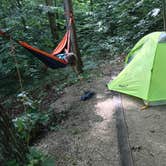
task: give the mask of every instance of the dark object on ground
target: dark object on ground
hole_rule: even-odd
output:
[[[142,150],[142,146],[135,146],[131,147],[131,150],[135,152],[140,152],[138,151]]]
[[[85,90],[84,95],[81,96],[80,100],[83,101],[87,100],[93,97],[95,93],[90,91],[86,91]]]

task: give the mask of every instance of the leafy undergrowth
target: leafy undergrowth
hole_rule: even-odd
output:
[[[13,119],[13,122],[16,129],[21,138],[29,145],[30,144],[32,145],[34,141],[42,136],[47,132],[54,129],[56,126],[68,117],[68,112],[63,112],[57,113],[54,111],[53,110],[51,111],[44,112],[33,109],[30,109],[26,112],[25,112],[21,115]]]
[[[17,95],[12,95],[7,98],[2,96],[1,100],[1,104],[2,104],[7,108],[9,113],[12,117],[14,125],[18,134],[27,145],[33,146],[33,143],[43,136],[49,131],[53,130],[57,130],[59,124],[66,119],[69,115],[69,111],[64,111],[54,110],[50,108],[50,104],[54,102],[63,95],[63,89],[76,83],[83,79],[87,81],[91,79],[95,76],[96,78],[99,74],[99,72],[96,72],[98,64],[93,61],[87,61],[84,65],[84,73],[78,76],[71,70],[73,69],[68,68],[61,70],[57,70],[56,73],[50,70],[47,71],[49,74],[31,85],[31,89],[27,83],[24,87],[25,90],[20,93],[17,93]],[[28,166],[41,165],[42,162],[48,162],[44,159],[48,157],[37,152],[30,152],[28,158],[29,163]],[[13,160],[8,163],[9,166],[12,166],[16,165],[16,161]]]
[[[91,77],[89,71],[90,71],[96,68],[98,63],[100,63],[93,58],[87,59],[86,57],[86,61],[84,64],[84,73],[78,76],[73,70],[71,67],[60,69],[55,70],[49,69],[43,72],[41,71],[32,75],[32,77],[22,77],[23,91],[34,99],[40,101],[38,100],[42,100],[42,102],[48,98],[50,94],[56,94],[53,96],[54,100],[60,96],[64,88],[71,85],[76,83],[82,79],[82,78],[87,79]],[[14,112],[17,114],[18,110],[19,110],[18,105],[20,101],[18,99],[18,95],[23,92],[20,89],[19,81],[16,74],[15,78],[6,77],[0,81],[0,92],[0,103],[4,105],[7,108],[12,109],[11,113]],[[14,108],[16,108],[17,112],[14,111]],[[12,82],[8,81],[11,80]]]
[[[48,155],[46,155],[38,151],[34,148],[30,148],[29,151],[29,152],[26,157],[27,159],[27,163],[23,166],[55,166],[55,159]],[[20,166],[17,161],[13,159],[14,160],[7,161],[5,164],[5,166]]]

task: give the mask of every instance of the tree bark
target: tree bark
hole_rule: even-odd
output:
[[[57,31],[56,20],[56,14],[52,12],[49,11],[48,13],[48,17],[50,28],[54,42],[57,38],[58,39]],[[54,6],[54,4],[53,0],[45,0],[47,6],[52,7],[50,6]]]
[[[72,17],[71,29],[71,38],[72,50],[76,57],[76,70],[78,73],[82,73],[83,71],[82,66],[83,68],[83,63],[81,59],[80,50],[79,50],[77,41],[76,30],[74,22],[74,17],[72,4],[72,0],[64,0],[64,9],[66,16],[66,17],[68,24],[71,17]]]
[[[166,4],[165,0],[162,0],[163,12],[163,21],[164,31],[166,31]]]

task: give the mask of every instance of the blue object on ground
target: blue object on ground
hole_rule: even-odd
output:
[[[89,91],[84,92],[84,95],[81,96],[80,100],[83,101],[87,100],[91,98],[92,98],[92,96],[96,93]]]

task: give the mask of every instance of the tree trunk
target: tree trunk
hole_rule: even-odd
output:
[[[57,38],[58,39],[57,31],[56,20],[56,14],[52,12],[49,11],[48,14],[48,18],[49,22],[52,35],[54,42]],[[45,0],[47,6],[52,7],[50,6],[54,6],[54,4],[53,0]]]
[[[68,23],[71,17],[72,17],[71,29],[71,41],[73,53],[75,54],[76,58],[76,70],[78,73],[82,73],[84,71],[82,70],[83,64],[81,58],[80,51],[78,47],[76,32],[76,30],[74,22],[74,18],[72,4],[72,0],[64,0],[64,8],[66,16],[67,21]]]
[[[162,0],[163,12],[163,21],[164,31],[166,31],[166,5],[165,0]]]

